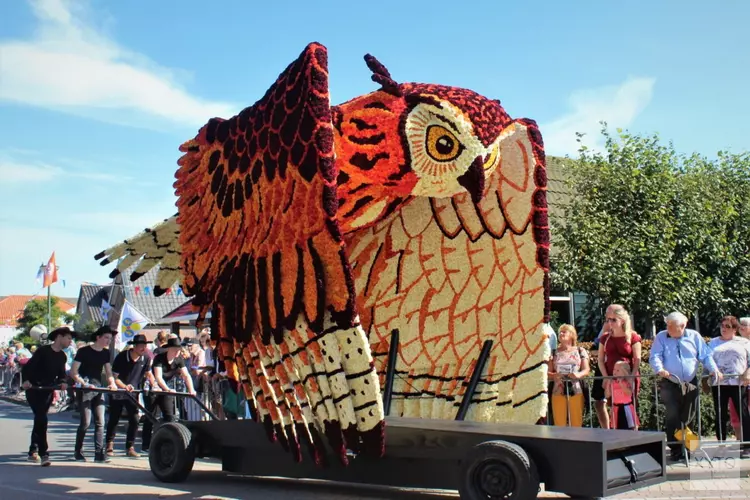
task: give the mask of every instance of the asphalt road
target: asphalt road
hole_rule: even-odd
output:
[[[307,500],[379,499],[398,500],[405,499],[430,500],[458,498],[457,492],[440,492],[339,485],[325,482],[257,479],[227,475],[221,472],[219,463],[197,460],[194,470],[186,482],[176,485],[162,483],[155,479],[149,470],[147,458],[133,459],[115,457],[110,464],[80,463],[73,460],[72,452],[77,424],[68,412],[51,415],[49,434],[52,466],[47,468],[26,461],[32,421],[31,412],[27,407],[0,401],[0,500],[32,500],[115,499],[140,500],[156,498],[175,498],[181,500],[244,500],[277,498]],[[610,498],[659,500],[674,499],[750,499],[750,479],[742,479],[741,486],[728,486],[724,481],[710,480],[694,481],[676,480]],[[93,430],[89,432],[84,451],[89,457],[93,457]],[[542,493],[539,498],[566,498],[560,495]],[[115,448],[122,451],[122,432]]]
[[[218,463],[198,461],[187,482],[176,485],[161,483],[149,471],[147,458],[134,459],[115,457],[110,464],[81,463],[73,461],[73,448],[77,424],[68,412],[52,415],[48,434],[52,466],[45,468],[26,461],[32,422],[31,411],[26,407],[0,401],[0,500],[113,499],[142,500],[156,498],[174,498],[182,500],[267,499],[275,497],[298,500],[391,499],[407,498],[425,500],[457,498],[457,493],[419,492],[380,488],[343,487],[329,483],[319,483],[277,480],[263,480],[232,476],[222,473]],[[83,453],[93,458],[93,429],[90,429]],[[115,444],[116,450],[122,450],[124,444],[120,441]]]

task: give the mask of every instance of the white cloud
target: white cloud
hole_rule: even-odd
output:
[[[40,182],[49,181],[63,173],[62,169],[58,167],[44,164],[27,164],[4,160],[0,159],[0,179],[4,183],[29,182]]]
[[[213,116],[230,117],[237,108],[229,104],[202,99],[192,95],[177,83],[178,71],[159,66],[142,55],[134,53],[119,45],[85,19],[89,13],[81,9],[81,3],[68,0],[30,0],[38,24],[33,37],[28,40],[13,40],[0,42],[0,100],[81,114],[119,123],[137,124],[138,120],[131,120],[134,111],[138,116],[168,121],[178,125],[200,126]]]
[[[593,148],[602,148],[601,132],[601,121],[607,122],[608,126],[624,128],[629,127],[651,100],[655,78],[640,78],[629,78],[622,84],[578,91],[572,94],[569,100],[571,111],[565,115],[540,127],[543,137],[547,154],[576,156],[579,148],[575,133],[585,133],[583,141],[586,146]]]
[[[67,168],[67,169],[36,160],[20,160],[0,153],[0,181],[6,184],[36,182],[46,182],[66,178],[78,178],[103,182],[119,182],[132,180],[127,176]]]

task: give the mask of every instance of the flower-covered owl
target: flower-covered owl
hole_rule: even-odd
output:
[[[184,142],[175,181],[178,213],[162,223],[95,256],[104,264],[121,259],[112,276],[138,262],[133,281],[159,263],[157,296],[178,281],[202,317],[211,310],[211,331],[230,374],[239,381],[267,433],[302,459],[301,446],[308,445],[315,460],[321,460],[323,435],[345,462],[347,450],[379,456],[383,454],[385,418],[381,390],[392,332],[400,332],[391,415],[454,419],[483,343],[491,339],[492,347],[467,416],[469,420],[534,422],[546,412],[544,324],[548,315],[548,235],[545,160],[540,132],[533,120],[511,119],[499,103],[465,89],[428,84],[396,83],[384,66],[368,54],[365,59],[381,89],[334,107],[329,102],[326,48],[314,42],[283,72],[262,99],[230,119],[211,118],[194,139]]]

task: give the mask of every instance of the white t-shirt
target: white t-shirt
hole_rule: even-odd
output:
[[[744,374],[747,369],[750,368],[750,341],[738,336],[730,340],[725,340],[720,337],[713,338],[709,343],[709,347],[712,351],[712,356],[719,370],[725,376],[720,385],[739,385],[739,375]],[[712,386],[717,384],[712,380]]]

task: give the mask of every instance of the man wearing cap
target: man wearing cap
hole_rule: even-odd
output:
[[[147,345],[151,343],[144,334],[137,334],[126,344],[134,346],[119,353],[113,362],[112,369],[117,387],[128,392],[142,389],[144,379],[148,378],[153,386],[153,377],[151,373],[151,359],[146,355]],[[110,413],[106,433],[106,454],[110,456],[114,454],[114,440],[116,431],[123,409],[127,411],[128,425],[125,444],[126,456],[134,458],[140,457],[134,448],[135,439],[138,426],[138,407],[129,394],[113,394],[110,403]]]
[[[76,354],[71,372],[71,379],[82,388],[101,387],[102,370],[104,370],[110,391],[118,390],[111,370],[109,348],[112,338],[116,332],[107,326],[102,326],[93,335],[93,344],[80,348]],[[104,447],[104,420],[105,410],[102,392],[87,392],[79,391],[78,400],[81,419],[77,431],[74,458],[79,461],[87,461],[82,452],[84,438],[91,423],[92,413],[95,419],[95,462],[108,462]]]
[[[76,333],[65,326],[54,330],[49,334],[48,339],[53,343],[40,347],[22,369],[22,375],[24,382],[22,387],[26,390],[27,401],[34,415],[34,420],[28,457],[29,461],[40,461],[42,466],[49,466],[51,462],[49,458],[47,437],[48,417],[48,412],[53,400],[53,386],[59,386],[61,390],[66,390],[65,380],[66,376],[66,356],[64,349],[69,346]],[[29,390],[33,387],[46,387],[51,388],[43,390],[37,389]]]
[[[155,405],[161,410],[163,422],[175,421],[175,397],[164,393],[177,392],[167,384],[179,375],[186,384],[188,392],[192,395],[196,394],[193,384],[184,359],[181,355],[182,348],[179,338],[175,336],[170,338],[162,347],[162,351],[155,355],[153,362],[153,375],[156,383],[155,388],[165,392],[157,392],[154,401]],[[147,419],[144,425],[142,440],[142,448],[145,453],[149,449],[152,429],[151,421]]]

